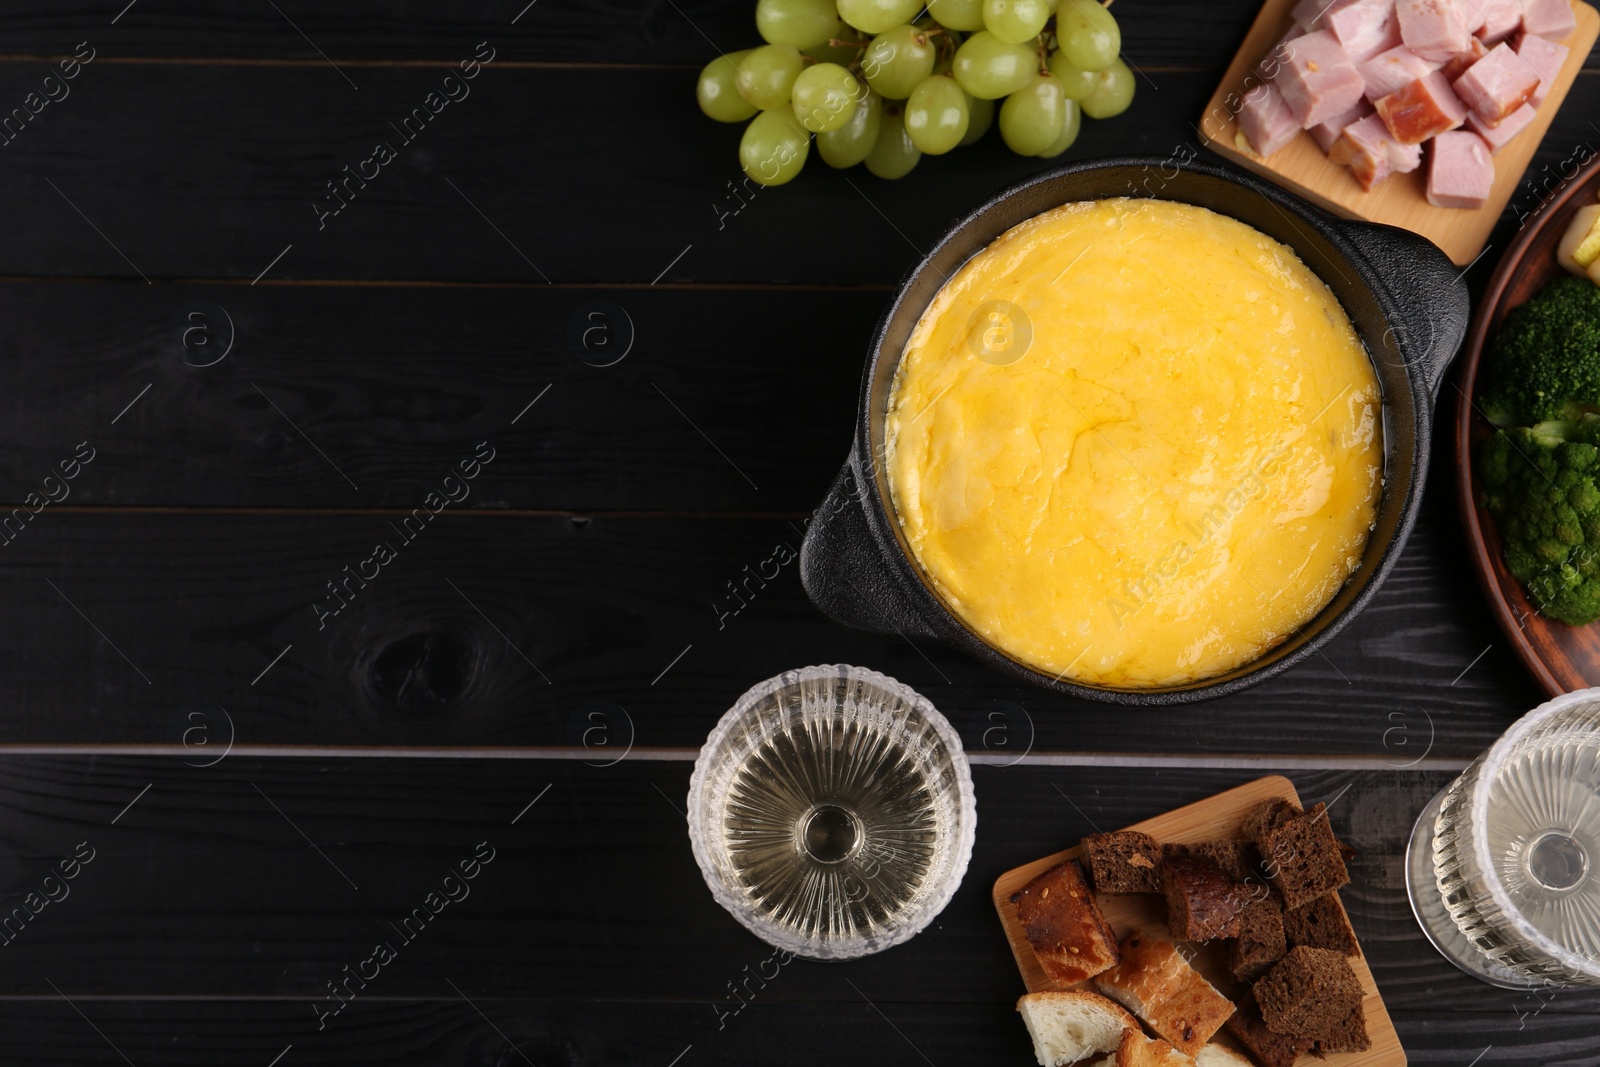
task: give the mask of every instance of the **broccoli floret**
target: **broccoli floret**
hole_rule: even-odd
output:
[[[1573,625],[1584,625],[1600,617],[1600,470],[1600,415],[1582,415],[1577,418],[1497,431],[1482,447],[1479,467],[1484,503],[1498,522],[1508,569],[1527,589],[1531,600],[1542,614]]]
[[[1527,426],[1552,420],[1571,420],[1582,413],[1600,411],[1600,287],[1587,279],[1569,276],[1560,279],[1511,312],[1488,350],[1484,386],[1478,399],[1481,410],[1496,427]]]

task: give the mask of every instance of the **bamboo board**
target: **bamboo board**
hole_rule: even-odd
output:
[[[1125,828],[1144,832],[1163,843],[1194,843],[1238,836],[1244,815],[1262,801],[1278,797],[1300,804],[1292,782],[1282,776],[1269,776]],[[1076,846],[1003,873],[993,886],[993,900],[1028,992],[1068,988],[1049,979],[1037,962],[1009,898],[1041,873],[1059,863],[1078,858],[1082,849]],[[1300,1064],[1321,1063],[1333,1067],[1406,1067],[1406,1056],[1363,955],[1350,961],[1364,992],[1363,1007],[1372,1048],[1364,1053],[1332,1054],[1322,1061],[1302,1056]],[[1103,913],[1120,940],[1135,929],[1169,940],[1164,899],[1154,894],[1103,894],[1096,897]],[[1230,996],[1242,987],[1229,974],[1223,942],[1204,944],[1184,943],[1185,949],[1193,949],[1191,963],[1217,988]],[[1077,986],[1092,989],[1091,981]]]
[[[1267,0],[1205,111],[1198,128],[1204,145],[1233,162],[1279,183],[1337,215],[1402,227],[1433,241],[1458,265],[1466,266],[1479,256],[1498,218],[1505,208],[1600,33],[1600,14],[1588,4],[1572,0],[1578,26],[1563,42],[1570,50],[1562,71],[1529,127],[1494,156],[1495,179],[1488,202],[1478,210],[1433,207],[1425,197],[1427,164],[1410,174],[1394,174],[1369,192],[1362,189],[1347,168],[1331,163],[1308,133],[1302,132],[1294,141],[1265,160],[1242,146],[1235,116],[1244,93],[1261,82],[1252,67],[1270,52],[1290,26],[1294,0]]]

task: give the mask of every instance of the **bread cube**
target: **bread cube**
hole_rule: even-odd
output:
[[[1098,974],[1115,964],[1119,958],[1115,935],[1096,903],[1080,866],[1069,860],[1044,872],[1011,897],[1026,937],[1047,977],[1066,986]]]
[[[1358,980],[1346,957],[1332,950],[1299,947],[1292,949],[1255,984],[1253,991],[1267,1027],[1275,1033],[1312,1040],[1334,1031],[1361,1005],[1362,993]]]

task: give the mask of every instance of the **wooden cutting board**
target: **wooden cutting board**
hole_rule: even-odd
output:
[[[1337,215],[1401,227],[1432,240],[1458,265],[1467,265],[1481,253],[1493,227],[1506,206],[1600,33],[1600,14],[1591,5],[1573,0],[1578,26],[1563,43],[1570,49],[1565,65],[1532,124],[1494,157],[1496,176],[1490,197],[1483,209],[1471,210],[1433,207],[1425,198],[1427,162],[1414,173],[1393,175],[1369,192],[1362,189],[1346,168],[1331,163],[1308,133],[1301,133],[1294,141],[1265,160],[1242,146],[1235,117],[1242,95],[1261,82],[1251,69],[1270,52],[1290,26],[1294,0],[1267,0],[1205,111],[1198,128],[1203,144],[1226,158],[1275,181]]]
[[[1246,813],[1263,801],[1279,797],[1300,805],[1293,783],[1281,776],[1268,776],[1125,828],[1144,832],[1163,843],[1193,843],[1240,836],[1239,828]],[[1074,987],[1053,982],[1041,969],[1018,920],[1011,896],[1040,874],[1059,863],[1078,858],[1083,850],[1076,846],[1003,873],[994,884],[992,899],[1029,993]],[[1301,1065],[1324,1064],[1328,1067],[1406,1067],[1406,1056],[1364,957],[1356,957],[1350,961],[1365,994],[1363,1004],[1371,1045],[1367,1052],[1330,1055],[1321,1062],[1307,1055],[1298,1061]],[[1164,898],[1154,894],[1099,894],[1096,899],[1119,940],[1137,929],[1159,938],[1172,938],[1166,924]],[[1191,963],[1217,988],[1230,996],[1241,989],[1228,972],[1226,948],[1220,942],[1209,944],[1182,943],[1193,951]],[[1092,989],[1090,981],[1077,986]]]

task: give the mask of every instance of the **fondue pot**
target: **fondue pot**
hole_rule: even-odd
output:
[[[1444,374],[1465,333],[1470,308],[1462,273],[1430,241],[1396,228],[1337,219],[1264,181],[1221,166],[1154,157],[1124,157],[1079,163],[1053,169],[1004,191],[958,222],[904,280],[876,330],[864,373],[852,451],[807,531],[800,555],[801,579],[812,601],[836,621],[859,629],[952,645],[1007,673],[1060,693],[1113,703],[1149,705],[1187,703],[1232,693],[1277,674],[1307,658],[1339,632],[1372,597],[1399,555],[1419,508],[1428,461],[1433,406]],[[1375,523],[1358,569],[1319,614],[1259,658],[1222,675],[1184,685],[1138,689],[1098,687],[1064,680],[1020,662],[973,631],[946,606],[912,556],[894,513],[884,456],[886,412],[899,359],[917,322],[947,278],[1000,235],[1035,215],[1065,203],[1113,197],[1145,197],[1193,204],[1239,220],[1289,247],[1330,287],[1348,314],[1369,354],[1383,393],[1384,483]]]

